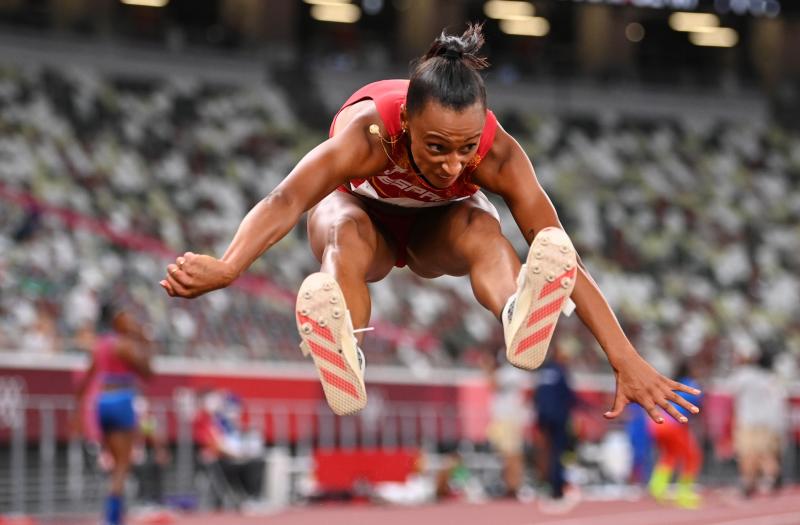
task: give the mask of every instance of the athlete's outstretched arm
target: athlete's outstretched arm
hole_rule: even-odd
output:
[[[368,126],[374,119],[356,118],[340,133],[324,142],[305,155],[293,170],[271,193],[252,208],[242,221],[225,254],[219,259],[206,255],[200,255],[188,252],[167,267],[167,276],[160,284],[170,296],[193,298],[210,291],[228,286],[262,254],[286,235],[298,222],[302,214],[314,206],[338,186],[353,178],[357,178],[378,171],[386,161],[380,146],[375,142],[378,138],[368,134]]]
[[[630,401],[641,404],[656,422],[662,422],[660,406],[678,421],[686,422],[686,418],[680,414],[669,401],[672,401],[694,413],[700,410],[674,392],[676,390],[698,394],[697,390],[662,376],[639,355],[623,331],[606,299],[579,259],[577,280],[571,297],[576,305],[578,315],[594,336],[606,354],[617,380],[615,399],[612,409],[604,414],[607,418],[616,418]],[[531,243],[537,232],[550,226],[562,228],[554,206],[537,180],[533,167],[528,157],[516,141],[502,129],[498,128],[495,144],[486,167],[481,164],[476,179],[487,189],[499,194],[507,204],[526,240]],[[485,171],[493,168],[494,173]]]

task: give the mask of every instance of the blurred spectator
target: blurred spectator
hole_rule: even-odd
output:
[[[420,505],[434,501],[436,494],[436,483],[435,476],[426,471],[426,459],[424,454],[419,452],[412,468],[405,481],[401,482],[376,482],[372,488],[373,500],[379,502],[400,505]]]
[[[650,492],[656,500],[663,502],[673,476],[677,476],[677,483],[676,503],[683,508],[697,508],[700,504],[700,495],[695,491],[694,484],[702,466],[702,452],[688,422],[682,424],[662,410],[663,423],[657,424],[652,419],[648,419],[648,427],[657,450],[658,460],[650,478],[649,485]],[[689,361],[685,358],[676,372],[676,380],[688,386],[700,389],[696,375]],[[701,397],[684,392],[677,392],[678,395],[698,407],[701,407]],[[690,412],[676,403],[671,402],[677,411],[688,420]]]
[[[772,490],[777,490],[781,484],[780,459],[788,417],[787,393],[780,379],[772,368],[773,354],[766,349],[756,358],[745,359],[737,368],[726,383],[734,398],[734,445],[737,457],[742,494],[746,497],[751,497],[756,491],[761,476]]]
[[[626,429],[632,450],[632,464],[631,481],[640,485],[644,485],[648,483],[651,478],[654,460],[653,455],[653,439],[648,427],[648,423],[649,417],[644,409],[638,404],[631,404],[626,407],[628,418],[626,425]]]
[[[45,302],[41,302],[36,306],[35,317],[29,331],[23,341],[23,348],[28,351],[43,353],[57,353],[61,351],[61,341],[58,336],[55,317],[51,312],[51,308]]]
[[[491,391],[490,420],[487,435],[491,448],[503,458],[503,480],[507,497],[516,497],[522,486],[524,475],[524,447],[525,427],[528,421],[529,412],[525,390],[530,378],[529,374],[513,366],[504,359],[504,351],[496,355],[484,354],[483,365]]]
[[[234,499],[234,504],[241,507],[245,502],[257,500],[261,496],[264,470],[263,447],[261,436],[253,432],[246,432],[242,426],[242,413],[241,400],[236,396],[226,392],[211,390],[201,394],[201,409],[196,416],[193,424],[194,438],[200,449],[200,465],[211,475],[216,505],[222,505],[227,495],[218,491],[230,490]]]
[[[159,425],[159,421],[146,397],[139,395],[134,402],[139,428],[138,441],[134,450],[133,469],[138,481],[138,499],[146,504],[159,505],[163,504],[164,498],[163,486],[164,470],[168,465],[171,459],[163,429]]]
[[[457,451],[453,450],[444,454],[442,460],[442,464],[436,475],[435,486],[435,494],[437,499],[461,498],[462,497],[468,501],[478,501],[485,497],[484,492],[480,482],[476,477],[472,475],[463,458]]]
[[[557,344],[551,348],[547,359],[536,374],[536,388],[534,394],[534,402],[537,418],[537,425],[544,442],[542,447],[545,452],[547,477],[552,499],[559,500],[564,497],[565,483],[563,457],[569,447],[569,437],[568,430],[571,412],[576,403],[576,395],[570,385],[568,374],[568,365],[570,357],[564,346]]]

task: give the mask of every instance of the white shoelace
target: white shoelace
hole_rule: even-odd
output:
[[[363,374],[365,367],[365,357],[358,343],[357,338],[355,342],[356,344],[356,348],[358,352],[358,356],[360,368]],[[370,331],[374,331],[374,327],[364,327],[366,328],[353,329],[353,334]]]

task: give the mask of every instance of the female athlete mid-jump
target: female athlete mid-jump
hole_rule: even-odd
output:
[[[328,403],[337,414],[355,413],[366,405],[360,333],[352,328],[367,326],[371,312],[367,283],[383,279],[394,266],[406,266],[424,278],[468,275],[477,300],[503,322],[508,360],[520,368],[535,369],[543,361],[559,314],[571,296],[578,314],[604,350],[617,378],[617,389],[612,409],[604,415],[614,419],[630,400],[641,404],[655,421],[662,421],[662,408],[679,421],[687,421],[669,401],[695,413],[699,410],[673,391],[696,391],[660,375],[635,351],[594,281],[580,263],[550,200],[538,182],[528,156],[487,108],[485,86],[479,73],[488,63],[477,54],[483,43],[482,27],[471,25],[462,36],[442,34],[414,66],[410,80],[389,80],[372,83],[358,90],[342,107],[331,125],[330,138],[309,152],[277,187],[247,214],[222,259],[187,252],[167,268],[166,278],[160,282],[170,296],[191,298],[231,284],[253,261],[288,233],[307,210],[311,249],[321,263],[321,271],[306,278],[298,294],[296,316],[304,353],[314,358]],[[531,248],[523,266],[509,241],[502,235],[498,214],[481,189],[502,196]]]

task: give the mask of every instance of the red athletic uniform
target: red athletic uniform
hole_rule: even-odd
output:
[[[480,189],[472,182],[471,175],[492,147],[498,122],[493,113],[488,109],[484,127],[476,153],[455,183],[446,188],[437,188],[428,184],[412,167],[406,141],[403,137],[400,110],[406,99],[409,80],[397,79],[380,81],[369,84],[356,91],[345,103],[340,110],[358,102],[369,99],[374,101],[380,116],[385,132],[382,137],[388,161],[382,170],[367,178],[354,180],[338,189],[365,198],[370,215],[377,224],[394,239],[397,259],[395,265],[401,267],[405,265],[405,249],[414,219],[402,210],[392,214],[391,207],[368,205],[372,201],[402,208],[422,208],[446,205],[469,197]],[[329,131],[332,137],[336,116]]]
[[[124,384],[133,386],[137,373],[133,365],[123,359],[116,353],[115,348],[119,337],[109,334],[99,338],[95,344],[94,355],[96,369],[99,376],[104,384],[112,384],[117,385]]]
[[[663,464],[671,470],[681,468],[682,475],[689,476],[693,479],[697,477],[702,466],[702,451],[688,425],[680,424],[667,415],[662,424],[656,424],[652,420],[648,421],[648,426],[660,453],[659,464]]]

